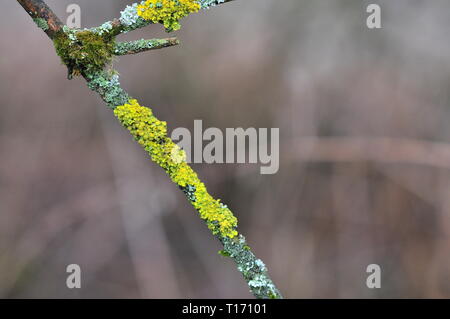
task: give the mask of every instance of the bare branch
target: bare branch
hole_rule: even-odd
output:
[[[46,4],[43,0],[17,0],[19,3],[44,32],[52,39],[56,33],[62,29],[63,25],[61,21]]]

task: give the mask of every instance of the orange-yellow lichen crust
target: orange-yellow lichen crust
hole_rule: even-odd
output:
[[[196,13],[200,10],[201,6],[199,2],[195,0],[146,0],[137,6],[137,12],[139,16],[146,20],[152,21],[154,23],[162,23],[168,31],[177,30],[181,27],[179,20],[187,16],[192,13]]]
[[[126,104],[115,108],[114,113],[125,128],[127,128],[134,138],[150,155],[153,161],[163,168],[169,175],[173,182],[182,188],[185,192],[189,200],[199,213],[201,218],[207,223],[209,229],[216,235],[223,237],[233,238],[238,234],[236,230],[237,226],[237,219],[226,205],[222,204],[219,199],[214,199],[208,192],[205,185],[201,182],[197,175],[190,166],[186,163],[186,155],[184,151],[167,136],[167,123],[159,120],[153,115],[151,108],[140,106],[137,100],[132,99]]]

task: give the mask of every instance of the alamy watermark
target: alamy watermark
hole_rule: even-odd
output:
[[[366,272],[370,274],[367,278],[366,281],[366,286],[370,289],[382,288],[381,287],[381,267],[377,264],[371,264],[367,266],[366,271]]]
[[[269,133],[269,128],[249,128],[245,129],[241,128],[226,128],[224,132],[220,129],[211,127],[203,130],[203,120],[194,120],[194,133],[192,135],[188,128],[178,128],[174,129],[171,135],[172,140],[186,153],[180,157],[178,148],[173,150],[172,156],[175,161],[185,159],[189,163],[205,163],[209,164],[216,163],[240,163],[261,164],[260,171],[261,174],[276,174],[279,169],[279,128],[271,128]]]
[[[371,29],[380,29],[382,28],[381,21],[381,9],[380,5],[376,4],[371,4],[367,7],[366,12],[371,14],[367,17],[366,23],[368,28]]]
[[[80,29],[81,27],[81,8],[78,4],[72,3],[74,4],[69,4],[66,9],[66,13],[68,13],[69,14],[66,20],[66,25],[70,28],[75,28]]]
[[[77,264],[71,264],[66,267],[66,272],[69,273],[69,274],[66,280],[66,286],[70,289],[80,289],[81,287],[81,267]]]

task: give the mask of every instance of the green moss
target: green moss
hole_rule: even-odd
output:
[[[219,252],[218,250],[218,254],[225,257],[230,257],[230,253],[228,253],[228,252],[224,250],[220,250]]]
[[[80,31],[68,30],[66,29],[58,33],[54,39],[55,48],[58,55],[69,70],[69,78],[73,75],[78,75],[101,71],[104,67],[112,61],[114,52],[115,42],[114,38],[108,35],[102,35],[88,30]]]

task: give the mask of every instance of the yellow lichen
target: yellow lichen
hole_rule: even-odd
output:
[[[152,160],[164,169],[169,175],[172,181],[182,188],[189,190],[188,198],[199,213],[201,218],[207,223],[208,227],[216,236],[233,238],[238,234],[236,230],[237,224],[237,220],[230,210],[217,199],[214,199],[208,192],[205,185],[201,182],[197,175],[187,163],[185,152],[167,136],[167,126],[166,122],[160,121],[155,117],[150,109],[139,105],[138,101],[133,99],[126,104],[118,107],[114,110],[115,115],[120,121],[124,127],[128,129],[137,142],[151,155]]]
[[[146,1],[138,5],[137,10],[138,15],[144,19],[151,21],[154,23],[162,23],[167,31],[177,30],[181,27],[179,20],[189,15],[189,14],[198,12],[201,7],[199,2],[195,0],[146,0]]]

